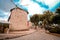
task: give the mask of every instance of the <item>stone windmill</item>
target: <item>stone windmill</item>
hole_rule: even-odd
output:
[[[20,8],[16,5],[14,4],[12,0],[11,1],[16,7],[10,10],[11,14],[8,21],[10,22],[9,28],[11,29],[9,30],[25,30],[29,29],[27,25],[27,16],[28,12]]]

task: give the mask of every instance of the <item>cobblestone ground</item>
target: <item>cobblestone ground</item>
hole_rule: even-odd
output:
[[[59,37],[60,33],[57,37],[57,35],[53,35],[49,33],[47,33],[42,30],[39,30],[29,35],[24,36],[12,39],[5,39],[8,40],[60,40],[60,35]]]

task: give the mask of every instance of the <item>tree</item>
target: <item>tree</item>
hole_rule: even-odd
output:
[[[47,21],[47,22],[49,25],[52,21],[54,17],[54,16],[53,12],[47,11],[45,11],[43,15],[44,19],[43,21]],[[46,23],[45,22],[45,24],[46,24]]]
[[[56,9],[55,14],[56,14],[53,20],[54,23],[56,23],[60,24],[60,7]]]
[[[60,7],[56,9],[55,13],[60,15]]]
[[[44,18],[43,14],[38,14],[40,22],[41,20],[42,22]]]
[[[36,14],[30,17],[30,21],[36,25],[34,26],[37,26],[39,21],[40,21],[39,18],[38,14]]]

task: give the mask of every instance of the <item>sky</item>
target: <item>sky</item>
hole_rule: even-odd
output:
[[[56,11],[54,10],[60,6],[60,0],[0,0],[0,20],[4,20],[7,21],[11,12],[10,11],[11,9],[17,7],[14,5],[16,5],[20,8],[29,12],[28,16],[28,20],[31,18],[29,17],[35,14],[43,14],[44,11],[49,10],[53,12]]]

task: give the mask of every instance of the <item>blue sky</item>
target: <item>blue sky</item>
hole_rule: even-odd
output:
[[[56,11],[54,10],[60,6],[60,0],[0,0],[0,20],[5,20],[6,22],[10,14],[10,11],[13,7],[14,9],[16,4],[19,8],[20,8],[29,12],[28,17],[28,21],[29,19],[29,17],[34,14],[43,14],[44,11],[49,10],[53,12]],[[12,1],[12,2],[11,3],[11,1]]]

